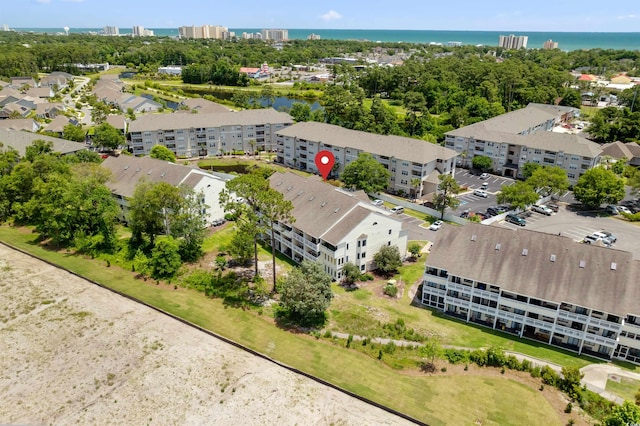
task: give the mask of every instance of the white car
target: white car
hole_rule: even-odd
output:
[[[548,216],[550,216],[553,212],[550,208],[544,205],[533,205],[531,208],[533,211],[544,214]]]
[[[372,201],[372,204],[376,206],[382,206],[383,204],[383,200],[377,199],[376,199]]]
[[[487,173],[483,173],[480,175],[480,179],[487,179],[489,176],[489,174]]]
[[[430,225],[429,229],[435,231],[439,230],[443,224],[444,223],[440,220],[438,220],[436,221]]]
[[[625,206],[617,206],[618,213],[622,213],[631,214],[633,213]]]
[[[475,195],[479,197],[486,198],[488,197],[488,193],[485,191],[480,189],[476,189],[475,191],[474,189],[473,195]]]

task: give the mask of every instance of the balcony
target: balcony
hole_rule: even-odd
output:
[[[616,339],[611,339],[600,336],[598,336],[591,334],[587,333],[583,336],[585,341],[602,345],[612,348],[616,347],[618,343]]]
[[[597,319],[592,317],[590,318],[589,319],[589,325],[604,328],[608,330],[617,331],[621,330],[621,324],[615,323],[600,319]]]
[[[558,311],[558,317],[569,321],[575,321],[586,324],[588,319],[587,315],[583,315],[575,313],[568,312],[562,309]]]

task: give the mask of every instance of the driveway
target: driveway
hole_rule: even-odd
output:
[[[640,374],[634,373],[623,369],[612,364],[591,364],[584,367],[580,370],[584,375],[581,383],[591,390],[614,402],[621,404],[623,399],[605,390],[607,382],[610,378],[616,377],[618,378],[623,377],[640,381]]]

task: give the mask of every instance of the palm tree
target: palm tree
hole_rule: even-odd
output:
[[[413,189],[413,194],[415,199],[419,198],[418,195],[418,191],[420,187],[422,182],[420,178],[412,178],[410,182],[411,185]]]

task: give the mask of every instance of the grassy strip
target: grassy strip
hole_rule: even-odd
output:
[[[637,392],[640,392],[640,381],[627,378],[621,377],[619,382],[609,379],[606,384],[606,390],[617,395],[623,399],[631,401],[635,401],[635,396]]]
[[[2,226],[0,230],[0,240],[4,241],[101,283],[108,287],[121,291],[198,325],[211,330],[251,348],[337,385],[434,425],[469,424],[480,419],[483,424],[559,424],[559,417],[539,392],[519,383],[501,378],[465,376],[442,376],[428,377],[423,375],[405,374],[395,371],[382,362],[360,353],[300,334],[294,334],[276,327],[271,320],[252,311],[226,306],[219,300],[209,299],[194,291],[156,285],[134,279],[132,273],[116,267],[105,268],[103,262],[60,252],[49,251],[34,243],[34,237],[29,231]]]

